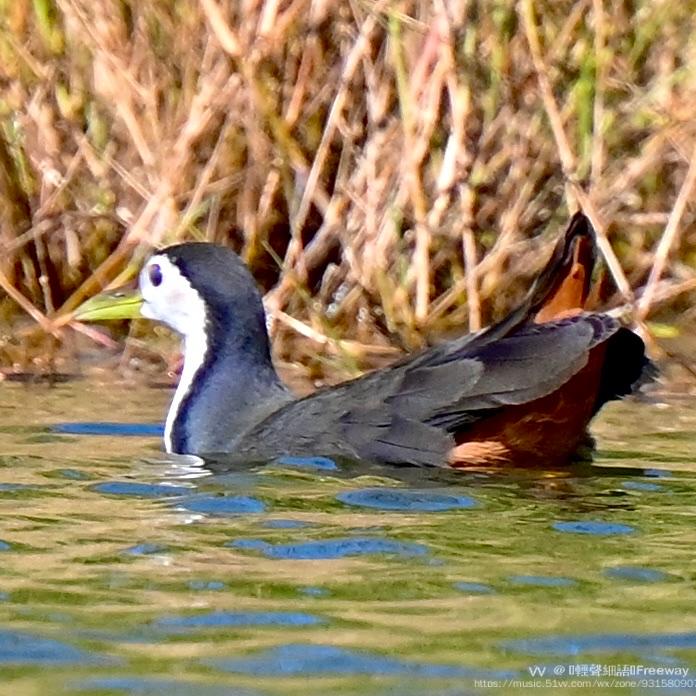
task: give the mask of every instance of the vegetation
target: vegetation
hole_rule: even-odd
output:
[[[150,247],[183,239],[208,239],[233,244],[267,291],[281,354],[297,335],[309,336],[330,351],[338,347],[360,357],[361,351],[395,345],[411,350],[436,332],[475,329],[501,314],[528,284],[572,210],[581,205],[594,221],[619,296],[612,303],[633,303],[639,320],[662,307],[679,309],[695,292],[693,184],[696,179],[696,49],[693,41],[696,3],[679,1],[503,0],[254,0],[231,3],[207,0],[0,0],[0,258],[1,316],[13,332],[3,344],[0,362],[15,362],[17,353],[48,335],[70,341],[69,312],[100,288],[130,276]]]

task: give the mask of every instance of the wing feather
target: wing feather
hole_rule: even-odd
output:
[[[605,315],[582,314],[556,322],[525,325],[506,336],[490,335],[485,331],[434,347],[388,368],[318,392],[284,406],[246,434],[244,441],[262,441],[279,437],[278,433],[293,433],[287,442],[277,443],[277,448],[285,453],[308,454],[336,454],[394,463],[443,464],[453,441],[452,433],[504,406],[517,405],[542,397],[558,389],[586,364],[590,350],[618,331],[619,322]]]

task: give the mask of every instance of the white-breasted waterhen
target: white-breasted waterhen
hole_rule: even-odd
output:
[[[168,452],[199,454],[231,453],[256,460],[288,455],[324,455],[402,464],[468,466],[510,465],[555,466],[568,462],[585,439],[588,423],[605,402],[628,395],[649,365],[641,338],[607,314],[583,312],[595,258],[594,232],[587,218],[578,212],[522,304],[501,321],[487,329],[426,349],[390,366],[298,399],[281,382],[272,362],[261,295],[248,269],[231,249],[208,243],[183,243],[163,249],[149,259],[139,276],[141,298],[91,299],[77,311],[76,318],[86,320],[132,316],[137,307],[142,316],[163,322],[184,336],[184,368],[166,419],[165,445]]]

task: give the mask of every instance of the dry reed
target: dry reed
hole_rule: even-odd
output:
[[[263,283],[279,340],[298,334],[361,359],[360,345],[373,355],[392,345],[411,350],[442,331],[475,329],[505,311],[527,284],[572,210],[580,204],[593,220],[620,301],[636,304],[641,321],[660,308],[680,309],[693,297],[696,69],[693,2],[637,0],[633,3],[445,0],[249,0],[232,4],[211,0],[4,0],[0,17],[0,285],[6,294],[0,305],[9,332],[0,361],[12,361],[15,337],[47,332],[66,339],[70,311],[94,291],[131,274],[151,247],[183,239],[208,239],[233,244]],[[18,322],[18,307],[36,323]]]

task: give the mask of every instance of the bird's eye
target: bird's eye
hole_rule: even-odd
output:
[[[158,264],[152,264],[148,269],[149,279],[151,284],[155,287],[159,286],[162,282],[163,277],[161,269]]]

